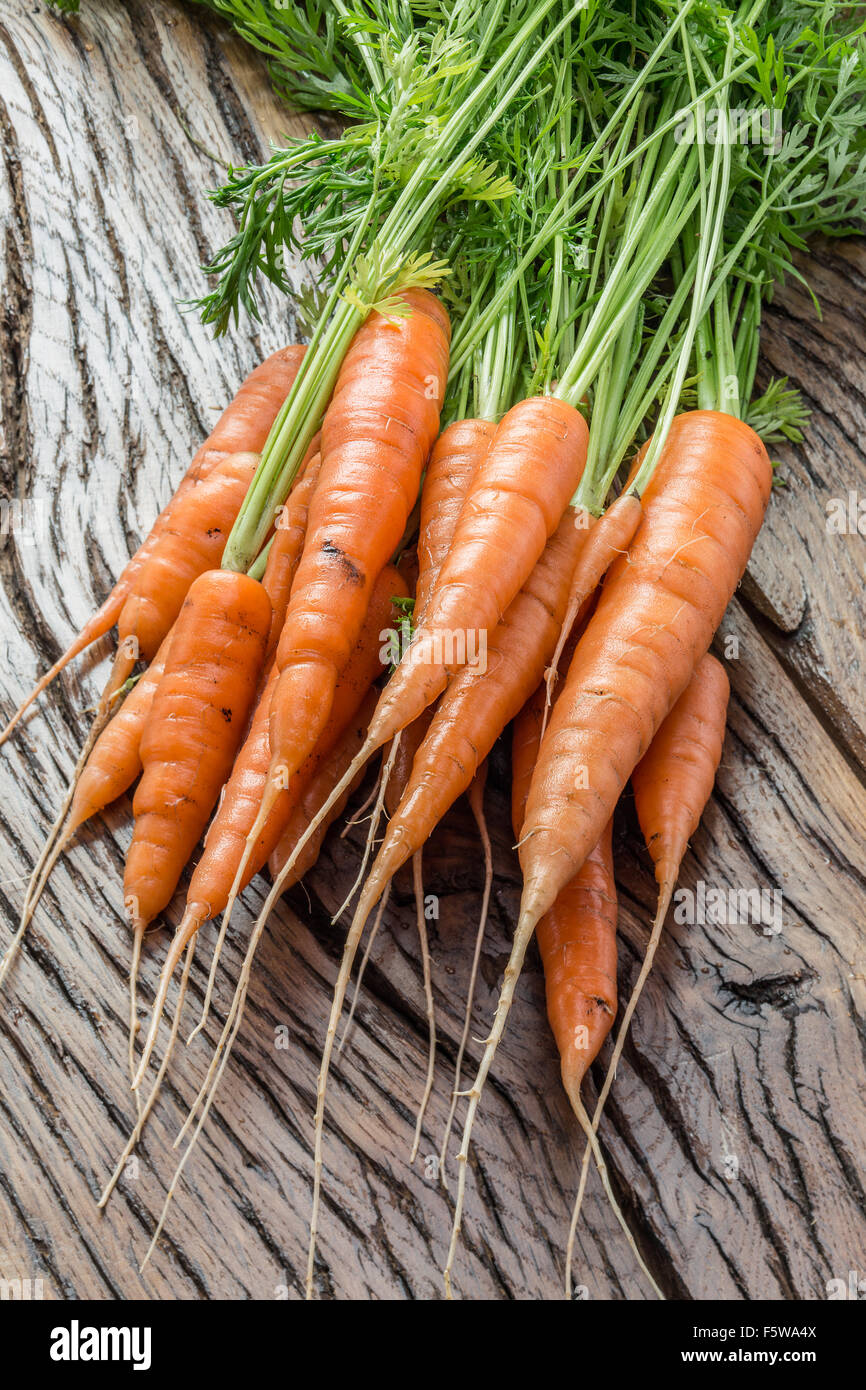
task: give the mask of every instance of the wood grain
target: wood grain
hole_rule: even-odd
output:
[[[769,936],[753,925],[670,925],[638,1013],[602,1130],[615,1185],[653,1272],[671,1298],[822,1299],[827,1280],[864,1267],[866,1110],[864,800],[863,611],[864,537],[826,534],[826,500],[866,486],[861,450],[866,392],[863,345],[866,249],[852,243],[818,248],[806,266],[826,308],[819,326],[802,291],[788,287],[769,313],[762,374],[785,373],[806,391],[815,415],[805,445],[780,451],[783,480],[745,583],[718,640],[733,683],[730,728],[716,794],[684,865],[683,885],[778,888],[783,895],[783,931]],[[0,25],[3,499],[26,498],[24,514],[5,512],[0,567],[0,700],[6,712],[83,622],[157,512],[217,412],[255,360],[296,333],[284,301],[266,296],[262,325],[245,322],[220,344],[176,303],[203,285],[198,266],[229,232],[228,220],[202,196],[221,171],[209,155],[258,160],[289,120],[269,94],[259,63],[200,11],[160,0],[85,5],[81,20],[65,24],[28,0],[7,0]],[[130,833],[126,803],[84,833],[59,866],[0,1004],[0,1278],[41,1278],[49,1298],[292,1298],[300,1296],[311,1180],[311,1122],[318,1057],[344,929],[330,921],[357,869],[360,835],[330,836],[318,868],[273,917],[259,951],[245,1020],[213,1114],[146,1275],[138,1272],[173,1166],[171,1144],[221,1026],[261,889],[249,890],[229,936],[214,1019],[174,1069],[140,1150],[103,1216],[94,1202],[134,1119],[124,1065],[129,942],[121,911],[122,854]],[[423,1160],[439,1148],[482,884],[476,829],[461,804],[425,852],[425,887],[440,903],[431,928],[440,1066],[419,1163],[406,1161],[426,1064],[426,1035],[410,880],[400,876],[367,977],[352,1041],[332,1073],[318,1287],[325,1298],[438,1299],[452,1204]],[[543,980],[532,952],[477,1128],[457,1293],[472,1299],[559,1298],[563,1246],[581,1153],[543,1013]],[[1,912],[9,930],[16,921],[25,879],[71,769],[106,665],[107,643],[96,661],[77,665],[0,756]],[[495,750],[487,800],[495,860],[494,898],[474,1017],[477,1040],[491,1017],[520,890],[508,815],[507,750]],[[579,1241],[578,1278],[592,1300],[650,1296],[593,1181]],[[627,798],[616,823],[624,992],[636,973],[653,905],[652,877]],[[149,937],[142,992],[151,999],[167,936]],[[204,931],[191,986],[193,1014],[202,997],[213,931]]]

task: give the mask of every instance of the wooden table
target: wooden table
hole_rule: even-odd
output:
[[[684,865],[682,884],[781,890],[784,929],[769,936],[753,925],[669,925],[601,1129],[616,1188],[654,1276],[674,1299],[824,1299],[828,1279],[866,1270],[866,1068],[864,600],[864,535],[827,533],[827,502],[866,491],[866,248],[853,242],[817,248],[805,267],[825,309],[818,323],[805,291],[792,284],[768,314],[762,372],[789,374],[814,411],[805,446],[780,450],[779,487],[745,581],[719,635],[734,690],[717,791]],[[34,0],[6,0],[0,25],[3,264],[3,504],[0,701],[6,712],[81,625],[153,518],[217,413],[256,358],[297,335],[286,301],[265,293],[262,325],[247,321],[219,344],[177,301],[201,290],[200,264],[228,236],[230,221],[203,198],[225,159],[260,161],[269,137],[293,126],[268,92],[261,66],[203,11],[162,0],[85,3],[80,20],[64,24]],[[80,837],[58,868],[0,1003],[0,1278],[42,1278],[46,1298],[296,1298],[306,1249],[314,1081],[343,930],[329,921],[357,867],[359,837],[331,835],[318,868],[273,917],[259,952],[245,1021],[208,1128],[178,1194],[162,1241],[145,1277],[138,1270],[174,1164],[169,1145],[207,1067],[204,1039],[180,1056],[138,1154],[103,1216],[94,1203],[134,1118],[124,1070],[129,937],[122,915],[121,874],[130,815],[125,801]],[[426,1034],[410,885],[401,877],[373,956],[351,1046],[333,1071],[326,1143],[328,1178],[322,1221],[320,1293],[332,1298],[439,1298],[452,1200],[407,1154],[425,1069]],[[558,1298],[563,1246],[582,1145],[559,1084],[537,955],[531,954],[477,1128],[457,1292],[468,1299]],[[25,880],[73,765],[107,661],[109,644],[68,672],[0,756],[3,934],[16,922]],[[441,906],[432,930],[440,1064],[421,1154],[435,1153],[445,1114],[483,875],[476,832],[464,805],[455,809],[425,855],[426,886]],[[496,875],[473,1032],[483,1037],[503,967],[520,888],[508,816],[507,751],[494,755],[488,800]],[[650,1297],[594,1179],[580,1234],[577,1275],[592,1300]],[[628,798],[616,825],[623,991],[638,970],[655,890]],[[232,929],[208,1043],[217,1038],[260,891],[251,889]],[[142,988],[149,1001],[168,939],[163,931],[148,941]],[[192,974],[193,1005],[201,999],[212,931]]]

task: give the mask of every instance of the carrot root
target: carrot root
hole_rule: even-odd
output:
[[[422,874],[422,851],[417,851],[413,857],[413,883],[415,896],[417,924],[421,951],[424,990],[428,1028],[428,1059],[425,1086],[416,1120],[416,1125],[409,1158],[410,1164],[414,1162],[419,1148],[424,1118],[432,1091],[435,1073],[436,1047],[436,1028],[428,937],[424,912],[424,900]]]
[[[192,1138],[180,1160],[171,1181],[157,1225],[150,1243],[140,1266],[140,1272],[143,1273],[152,1255],[165,1224],[173,1197],[184,1168],[194,1148],[216,1094],[220,1080],[230,1055],[232,1045],[241,1021],[243,1002],[246,996],[246,987],[244,987],[228,1046],[224,1053],[201,1115]],[[225,1036],[229,1026],[228,1021],[223,1036]]]
[[[373,926],[365,947],[356,981],[348,1017],[337,1050],[337,1057],[341,1055],[349,1036],[360,995],[363,979],[372,949],[386,910],[390,898],[391,886],[390,881],[381,898]]]
[[[131,1088],[134,1082],[136,1074],[135,1051],[135,1040],[139,1028],[137,994],[137,986],[145,924],[135,923],[133,929],[133,949],[130,973],[128,1058],[128,1069]],[[137,1089],[134,1090],[137,1114],[141,1115],[141,1098]]]
[[[140,1061],[132,1081],[132,1089],[137,1090],[147,1070],[159,1030],[170,984],[173,973],[187,945],[193,940],[204,919],[194,912],[187,910],[170,945],[161,975],[154,1004],[148,1033]]]
[[[35,700],[75,657],[108,633],[116,621],[123,604],[124,594],[113,592],[63,654],[39,680],[15,711],[0,733],[0,747],[4,744]]]
[[[189,973],[195,950],[195,937],[189,943],[182,972],[175,1014],[166,1050],[152,1089],[143,1108],[139,1110],[136,1124],[111,1176],[108,1181],[97,1203],[98,1209],[104,1209],[121,1175],[127,1161],[139,1140],[145,1124],[156,1100],[172,1056],[178,1033],[187,990]]]
[[[360,867],[355,880],[344,901],[332,918],[333,924],[338,921],[348,906],[364,877],[375,837],[383,811],[385,798],[389,780],[399,748],[400,736],[399,731],[394,737],[381,773],[377,795],[370,821],[370,827],[367,837]],[[307,831],[307,840],[317,822],[315,820]],[[319,812],[319,821],[323,813]]]
[[[101,701],[99,712],[94,720],[77,761],[61,807],[49,831],[28,883],[18,928],[0,963],[0,990],[17,954],[36,907],[50,875],[58,859],[71,838],[75,828],[71,828],[66,835],[60,835],[70,809],[78,780],[96,741],[109,717],[109,706]]]
[[[382,890],[382,885],[371,876],[366,883],[349,929],[335,986],[317,1083],[317,1100],[315,1116],[314,1159],[314,1174],[308,1257],[305,1285],[306,1300],[312,1299],[323,1168],[323,1145],[325,1093],[336,1032],[356,952],[369,915]]]
[[[194,1148],[216,1095],[242,1019],[253,961],[258,944],[269,914],[279,895],[278,886],[274,885],[255,924],[223,1030],[217,1043],[211,1063],[202,1086],[173,1145],[178,1147],[189,1128],[200,1104],[204,1102],[203,1109],[191,1139],[176,1168],[153,1236],[140,1268],[142,1272],[151,1257],[166,1220],[171,1202],[184,1168]]]
[[[469,1035],[477,976],[488,916],[493,874],[491,843],[483,810],[483,788],[481,796],[475,796],[477,778],[470,789],[470,805],[475,816],[484,853],[485,877],[481,911],[476,936],[469,981],[463,1027],[456,1060],[452,1096],[439,1156],[439,1173],[442,1184],[447,1188],[446,1171],[448,1146],[460,1092],[463,1062]]]
[[[649,1270],[640,1252],[612,1191],[608,1171],[596,1136],[595,1119],[591,1123],[577,1088],[569,1092],[569,1099],[575,1114],[587,1138],[587,1154],[591,1151],[595,1159],[609,1203],[625,1235],[630,1248],[642,1271],[659,1299],[664,1302],[664,1295]],[[577,1221],[573,1219],[569,1234],[566,1262],[566,1297],[571,1300],[571,1274]]]
[[[379,780],[377,779],[370,792],[364,801],[351,818],[347,819],[340,833],[340,838],[344,839],[355,826],[361,823],[367,812],[374,806],[379,790]]]
[[[447,1300],[453,1298],[451,1278],[460,1233],[465,1202],[466,1173],[469,1147],[475,1117],[485,1082],[503,1033],[524,959],[536,925],[536,915],[531,912],[524,912],[519,919],[493,1023],[476,1077],[468,1094],[469,1102],[458,1159],[458,1188],[450,1242],[443,1276]]]
[[[264,828],[280,791],[273,781],[268,780],[258,815],[247,837],[247,841],[228,896],[209,974],[205,997],[199,1022],[187,1037],[187,1047],[205,1026],[209,1015],[216,974],[223,946],[236,901],[243,888],[246,871],[254,848]]]
[[[0,963],[0,989],[1,989],[19,951],[23,939],[48,879],[56,863],[71,837],[61,836],[55,843],[46,857],[45,851],[49,848],[51,839],[47,840],[30,880],[18,927]],[[34,878],[42,865],[44,865],[40,878],[34,885]],[[32,902],[29,896],[33,893]]]

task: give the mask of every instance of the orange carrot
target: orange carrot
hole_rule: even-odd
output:
[[[127,791],[141,772],[141,738],[151,710],[156,691],[163,676],[172,638],[173,628],[163,641],[156,656],[137,681],[132,690],[99,738],[77,784],[71,807],[67,835],[71,836],[78,827]]]
[[[493,434],[493,426],[489,421],[472,419],[457,422],[446,429],[436,442],[426,471],[419,512],[419,534],[415,560],[415,600],[412,618],[415,625],[421,622],[437,583],[441,566],[448,553],[462,506],[477,471],[487,454]],[[409,745],[403,750],[398,737],[393,747],[396,765],[388,752],[383,756],[382,785],[373,792],[374,802],[379,789],[384,792],[384,803],[390,815],[392,802],[396,805],[408,778],[412,758],[429,724],[429,717],[411,738],[408,729],[401,731],[402,742]],[[337,915],[341,915],[365,874],[371,846],[378,829],[378,812],[370,816],[370,827],[358,874],[346,900]],[[423,914],[417,914],[422,940],[422,960],[427,961],[426,936]],[[366,759],[360,750],[351,776],[362,767]],[[404,573],[412,558],[403,556],[400,563]],[[359,982],[372,941],[368,945],[359,974]],[[388,790],[388,777],[398,790],[396,794]],[[331,797],[340,796],[342,789],[336,788]],[[308,833],[315,833],[315,823],[311,823]],[[344,1044],[349,1027],[348,1023],[342,1039]]]
[[[140,755],[143,774],[133,801],[135,823],[124,874],[124,904],[133,927],[133,952],[130,979],[130,1068],[133,1072],[134,1040],[138,1025],[136,987],[144,929],[168,903],[226,779],[245,728],[258,683],[271,614],[270,601],[261,585],[248,577],[214,569],[199,576],[190,587],[173,632],[166,663],[141,736]]]
[[[711,793],[721,758],[730,688],[724,667],[708,652],[697,665],[688,685],[660,727],[647,753],[631,774],[639,822],[654,864],[659,890],[659,902],[643,962],[620,1025],[609,1065],[592,1120],[592,1135],[597,1130],[637,1004],[649,974],[688,842],[698,825]],[[583,1160],[580,1183],[572,1221],[572,1233],[577,1228],[591,1151],[588,1144]]]
[[[744,570],[765,511],[771,487],[771,465],[760,438],[738,418],[711,411],[698,411],[677,417],[643,498],[643,519],[629,553],[612,567],[597,607],[571,665],[564,695],[557,705],[530,792],[521,853],[525,884],[521,916],[540,915],[582,861],[607,818],[603,814],[616,800],[707,648]],[[575,775],[585,767],[589,786],[575,788]]]
[[[246,854],[238,870],[230,901],[234,901],[251,850],[278,794],[304,762],[327,723],[337,680],[358,638],[376,579],[401,539],[418,491],[421,473],[435,439],[447,375],[450,331],[447,315],[438,300],[426,290],[404,294],[408,314],[392,321],[374,312],[354,337],[340,370],[334,394],[323,421],[320,477],[310,505],[306,538],[276,655],[277,681],[272,695],[270,723],[271,766],[257,821],[250,831]]]
[[[208,568],[220,558],[227,523],[236,513],[255,464],[255,455],[224,455],[213,448],[193,461],[199,479],[209,476],[209,483],[194,480],[192,467],[173,500],[174,516],[152,532],[147,543],[147,562],[132,581],[120,620],[122,638],[131,636],[125,628],[137,626],[142,609],[151,615],[141,625],[159,633],[176,607],[192,573]],[[100,732],[104,720],[98,720],[91,731],[91,740],[73,776],[69,794],[50,832],[30,880],[18,930],[0,967],[0,985],[20,942],[51,869],[78,826],[126,790],[140,773],[139,740],[164,663],[168,638],[118,715]],[[269,640],[276,644],[303,536],[308,498],[317,478],[318,460],[308,456],[303,473],[284,510],[284,527],[275,538],[262,584],[275,606]],[[131,662],[125,661],[112,683],[131,669]],[[211,437],[220,442],[231,437],[229,430]],[[65,822],[63,838],[56,838]]]
[[[555,397],[525,399],[506,413],[497,427],[485,458],[475,473],[422,623],[416,628],[410,648],[386,688],[368,735],[367,748],[370,753],[399,732],[443,691],[450,675],[464,663],[469,645],[494,628],[527,579],[560,521],[580,478],[586,457],[587,427],[580,413]]]
[[[495,428],[488,420],[470,419],[456,422],[446,428],[436,442],[427,467],[422,492],[416,557],[414,623],[421,621],[451,543],[458,518],[471,483],[488,450]],[[403,731],[385,792],[385,806],[389,816],[396,810],[408,782],[414,757],[432,719],[433,705]],[[389,886],[383,895],[362,959],[348,1016],[339,1047],[342,1052],[350,1032],[368,960],[382,920],[390,892]],[[422,947],[422,961],[427,961],[426,928],[422,912],[416,912]],[[429,1019],[433,1017],[429,978],[424,977]],[[431,1027],[431,1057],[435,1050],[435,1022]],[[377,827],[372,818],[368,847]],[[286,854],[280,866],[280,872],[291,855]],[[356,886],[366,867],[366,855]],[[329,820],[334,808],[332,804],[326,815]],[[360,761],[356,765],[359,776],[362,768]],[[313,840],[320,833],[314,829]]]
[[[195,455],[173,497],[159,515],[148,536],[126,565],[110,594],[63,654],[41,678],[0,733],[1,746],[32,702],[74,658],[107,633],[118,620],[127,594],[134,580],[147,563],[172,514],[176,502],[195,484],[203,480],[228,454],[261,450],[279,410],[292,385],[305,353],[304,346],[290,346],[277,351],[256,367],[244,381],[233,401],[223,413],[211,434]]]
[[[536,928],[545,977],[548,1018],[560,1053],[563,1086],[576,1109],[584,1075],[597,1056],[615,1018],[617,1006],[616,951],[617,904],[612,855],[612,819],[577,875],[566,885]],[[517,840],[521,837],[529,788],[539,749],[546,702],[544,687],[539,688],[515,721],[512,745],[512,823]]]
[[[419,847],[412,856],[413,890],[417,930],[421,954],[423,988],[428,1029],[428,1053],[426,1077],[421,1099],[416,1115],[415,1129],[409,1153],[409,1162],[413,1163],[418,1153],[424,1118],[434,1082],[436,1049],[436,1028],[429,947],[424,906],[423,875],[423,851]],[[390,777],[385,790],[385,803],[389,817],[395,815],[411,778],[415,757],[425,737],[434,714],[434,707],[430,706],[403,732],[395,751]],[[437,564],[435,550],[437,532],[440,540],[449,521],[447,508],[440,508],[437,515],[426,528],[426,550],[419,573],[419,580],[435,579]],[[428,584],[425,591],[431,592]]]
[[[613,864],[611,819],[579,872],[559,893],[553,906],[538,923],[536,930],[545,979],[548,1018],[559,1050],[563,1084],[576,1117],[591,1145],[598,1146],[581,1095],[582,1080],[610,1031],[617,1009],[617,900]],[[520,839],[529,789],[547,715],[547,694],[541,686],[515,721],[512,748],[512,819],[516,836]],[[602,1175],[614,1211],[642,1267],[656,1288],[611,1190],[606,1168],[602,1166]],[[566,1296],[571,1297],[571,1274],[576,1218],[570,1226],[566,1259]]]
[[[223,910],[261,799],[270,762],[269,727],[273,685],[277,676],[274,668],[258,706],[251,730],[236,766],[240,776],[232,775],[218,812],[208,832],[204,853],[191,879],[186,916],[201,921]],[[405,595],[405,588],[397,571],[389,565],[378,577],[358,642],[337,684],[329,723],[309,757],[278,797],[254,847],[242,880],[244,887],[265,864],[282,835],[289,818],[313,772],[355,715],[369,688],[382,671],[380,653],[382,628],[390,621],[394,599]]]
[[[712,790],[721,757],[730,687],[723,665],[708,652],[696,667],[688,685],[654,737],[649,749],[631,775],[639,822],[654,864],[660,895],[659,913],[665,916],[689,840],[697,827]]]
[[[441,303],[426,291],[414,291],[404,296],[412,312],[393,322],[373,313],[356,335],[345,358],[322,428],[322,467],[310,511],[308,532],[277,654],[280,675],[272,704],[271,746],[275,765],[283,763],[289,775],[301,763],[325,724],[337,677],[358,637],[375,580],[398,543],[418,491],[421,473],[436,436],[447,372],[449,325]]]
[[[434,447],[427,469],[422,492],[418,544],[418,562],[419,570],[413,617],[416,624],[423,618],[453,540],[458,519],[468,492],[493,439],[495,428],[491,422],[478,419],[466,419],[451,424],[441,434]]]
[[[539,683],[556,642],[583,533],[575,527],[570,509],[553,535],[520,594],[514,599],[501,623],[489,635],[485,664],[463,666],[448,685],[413,762],[411,777],[391,821],[362,895],[362,901],[372,907],[388,879],[424,844],[449,807],[469,788],[478,768],[500,734]]]
[[[169,902],[184,867],[203,830],[232,765],[255,694],[271,616],[270,602],[262,586],[247,576],[214,569],[194,579],[175,628],[164,673],[157,690],[141,742],[142,777],[134,799],[135,829],[128,854],[124,884],[125,903],[137,937]]]
[[[465,1191],[466,1154],[480,1095],[501,1037],[526,949],[535,927],[599,839],[626,782],[705,653],[744,570],[769,499],[773,471],[761,440],[742,420],[718,412],[698,411],[676,416],[642,499],[643,515],[628,555],[617,560],[610,570],[597,607],[580,642],[544,740],[530,790],[520,850],[524,889],[518,923],[494,1022],[474,1086],[465,1124],[453,1237],[459,1228]]]

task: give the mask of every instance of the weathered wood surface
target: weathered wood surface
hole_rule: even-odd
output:
[[[673,1298],[822,1299],[828,1279],[866,1268],[864,979],[866,718],[863,699],[864,537],[826,534],[826,501],[866,487],[862,450],[866,420],[866,249],[854,244],[819,248],[808,267],[825,307],[820,326],[799,289],[786,290],[768,318],[765,369],[789,374],[815,409],[806,446],[780,451],[786,487],[777,494],[746,583],[725,622],[734,700],[719,787],[684,866],[683,884],[782,890],[783,931],[765,936],[757,926],[670,925],[638,1015],[602,1130],[615,1184],[657,1279]],[[0,704],[7,712],[103,595],[222,404],[254,360],[293,334],[284,303],[219,344],[174,302],[201,285],[197,264],[226,236],[228,221],[201,196],[220,171],[202,151],[257,159],[287,120],[267,93],[259,67],[213,21],[165,0],[106,0],[66,26],[31,0],[7,0],[0,24],[4,498],[29,498],[29,512],[3,525]],[[180,1058],[139,1154],[103,1217],[93,1204],[134,1117],[124,1075],[128,935],[121,916],[122,856],[129,835],[128,802],[113,809],[64,856],[0,1004],[0,1277],[43,1278],[46,1298],[276,1298],[300,1294],[311,1178],[311,1118],[318,1056],[342,932],[329,921],[356,869],[359,841],[331,835],[319,867],[273,918],[258,957],[246,1018],[209,1125],[146,1276],[137,1272],[174,1164],[169,1146],[207,1066],[204,1039]],[[351,1047],[332,1072],[320,1292],[337,1298],[437,1298],[451,1201],[407,1156],[427,1046],[409,885],[401,879],[373,957]],[[543,1014],[541,966],[531,954],[477,1129],[457,1290],[465,1298],[556,1298],[580,1151]],[[3,931],[15,923],[25,878],[68,776],[106,666],[81,662],[0,756]],[[431,938],[441,1043],[437,1086],[421,1154],[435,1153],[445,1115],[481,882],[476,833],[466,809],[458,807],[425,855],[427,889],[441,899]],[[508,818],[506,754],[496,755],[487,799],[497,874],[476,1010],[478,1037],[491,1014],[520,888]],[[579,1241],[578,1276],[592,1299],[645,1298],[648,1292],[594,1183]],[[627,803],[617,825],[624,992],[636,973],[654,898],[651,874]],[[210,1043],[219,1029],[259,892],[251,890],[232,930]],[[149,939],[143,989],[149,999],[167,939]],[[192,973],[193,1007],[203,996],[205,950]],[[279,1025],[288,1026],[289,1050],[274,1045]]]

